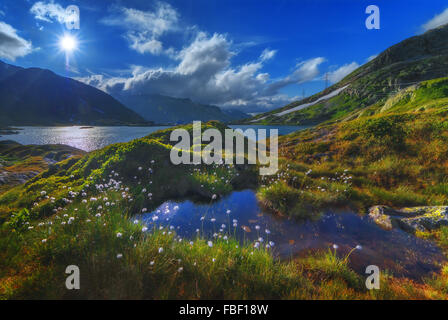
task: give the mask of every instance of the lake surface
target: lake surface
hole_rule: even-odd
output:
[[[266,246],[270,241],[274,242],[272,249],[275,255],[281,258],[299,257],[315,250],[329,250],[335,243],[338,247],[337,252],[342,256],[358,245],[362,246],[362,250],[355,250],[350,258],[352,269],[364,275],[367,265],[376,265],[382,270],[390,270],[397,276],[406,276],[417,280],[439,269],[439,264],[445,261],[444,255],[434,243],[414,237],[400,230],[387,231],[380,228],[367,217],[362,217],[352,212],[346,211],[325,211],[317,221],[300,222],[277,217],[262,210],[257,201],[255,194],[252,190],[234,192],[228,196],[206,204],[193,203],[192,201],[168,201],[152,212],[139,215],[136,218],[145,222],[149,228],[162,225],[176,231],[177,236],[184,239],[194,239],[200,234],[210,240],[230,235],[234,236],[242,242],[250,240],[254,246],[258,240],[260,246]],[[235,227],[233,219],[237,220]]]
[[[102,148],[113,143],[123,142],[127,142],[137,138],[143,137],[158,130],[169,128],[169,126],[137,127],[116,126],[114,127],[94,127],[83,129],[77,126],[71,126],[69,127],[17,127],[21,129],[18,134],[1,136],[0,140],[13,140],[25,145],[32,144],[42,145],[45,144],[65,144],[86,151],[90,151]],[[269,129],[278,129],[279,135],[287,134],[299,130],[307,128],[306,126],[282,126],[232,125],[231,128],[235,129],[239,128],[245,131],[247,128],[262,129],[267,129],[267,136],[269,136]]]

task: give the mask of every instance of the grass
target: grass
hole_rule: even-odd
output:
[[[262,178],[258,195],[266,206],[282,214],[299,217],[309,215],[329,206],[349,207],[364,212],[372,205],[382,204],[396,207],[426,205],[448,205],[447,189],[448,143],[446,113],[439,109],[432,110],[398,113],[384,113],[340,123],[321,126],[281,137],[279,141],[280,170],[275,177]]]
[[[274,259],[269,250],[265,248],[256,249],[250,244],[242,245],[231,239],[214,240],[212,248],[200,235],[192,241],[182,240],[167,229],[155,228],[148,232],[142,232],[143,224],[134,222],[127,213],[128,207],[127,200],[123,200],[119,192],[109,191],[102,194],[102,198],[85,203],[74,201],[51,217],[32,221],[21,229],[11,233],[6,224],[1,230],[0,251],[0,297],[4,299],[106,299],[370,299],[426,297],[428,289],[437,297],[443,297],[443,288],[435,289],[426,284],[419,287],[407,282],[409,288],[395,288],[396,279],[386,276],[380,291],[370,291],[365,288],[364,278],[350,270],[347,257],[338,255],[336,250],[322,251],[298,260],[284,262]],[[77,265],[80,269],[82,289],[69,291],[65,287],[65,268],[69,265]]]
[[[313,163],[316,151],[323,154],[336,151],[337,140],[316,141],[310,132],[297,134],[309,138],[310,147],[298,157],[287,158],[288,148],[282,147],[281,170],[277,175],[257,181],[258,172],[256,166],[172,166],[169,160],[170,145],[167,140],[170,131],[162,130],[153,135],[126,143],[112,145],[79,158],[71,158],[59,162],[21,186],[14,187],[0,196],[0,211],[2,222],[0,229],[0,298],[5,299],[298,299],[375,299],[448,298],[443,285],[446,280],[446,271],[420,283],[383,275],[381,291],[372,291],[365,289],[364,278],[349,268],[350,257],[342,255],[335,250],[319,251],[301,258],[284,261],[277,260],[266,246],[254,247],[253,243],[238,243],[225,231],[209,245],[209,240],[200,235],[192,240],[182,239],[171,230],[144,225],[131,219],[133,215],[156,207],[167,199],[186,196],[212,200],[241,187],[259,184],[259,195],[265,205],[277,212],[301,218],[314,218],[316,208],[353,203],[364,204],[376,197],[386,198],[381,183],[369,178],[374,171],[389,170],[390,164],[397,161],[393,154],[377,163],[365,162],[365,168],[354,166],[364,159],[347,159],[347,163],[325,160],[321,157]],[[81,271],[81,290],[68,291],[65,287],[65,268],[69,265],[78,265]],[[429,174],[422,167],[404,169],[404,164],[392,169],[391,176],[401,169],[403,178],[413,174]],[[398,184],[401,193],[393,192],[390,202],[411,193]],[[343,130],[327,129],[333,137],[346,136]],[[377,184],[377,196],[373,194],[371,183]],[[367,134],[353,139],[373,139]],[[295,135],[284,138],[289,142]],[[386,179],[392,186],[396,182]],[[368,168],[369,175],[363,175]]]

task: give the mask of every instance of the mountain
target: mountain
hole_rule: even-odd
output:
[[[126,95],[114,96],[120,101],[139,114],[144,118],[158,123],[171,124],[183,124],[192,122],[194,120],[208,121],[213,120],[218,120],[223,122],[227,122],[239,120],[250,117],[248,114],[237,110],[224,110],[216,106],[206,105],[194,102],[189,99],[182,99],[156,94],[145,94],[141,95],[127,94]]]
[[[448,24],[420,35],[409,38],[387,49],[371,61],[362,66],[336,84],[317,94],[302,100],[294,102],[282,108],[258,115],[245,121],[252,123],[315,124],[330,120],[350,119],[362,115],[372,115],[380,112],[385,102],[396,95],[401,94],[403,89],[415,86],[419,86],[422,81],[445,77],[448,73]]]
[[[131,125],[138,124],[142,125],[149,124],[143,118],[106,93],[93,87],[72,79],[60,76],[46,69],[34,68],[23,68],[7,64],[0,61],[0,125]]]

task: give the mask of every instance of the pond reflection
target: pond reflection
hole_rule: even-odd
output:
[[[142,220],[150,227],[155,225],[167,227],[176,232],[179,237],[192,239],[200,234],[209,240],[218,237],[233,236],[242,242],[249,241],[255,246],[271,246],[274,254],[283,259],[291,257],[300,257],[314,250],[327,250],[336,244],[339,255],[346,255],[353,247],[360,246],[361,250],[355,250],[351,256],[351,268],[363,274],[367,265],[377,265],[382,270],[388,269],[398,276],[404,276],[416,279],[431,272],[439,270],[439,264],[444,261],[444,257],[439,248],[429,241],[423,240],[398,230],[387,231],[380,228],[366,217],[362,217],[352,212],[345,212],[329,210],[323,213],[317,221],[300,222],[276,217],[269,213],[264,212],[259,206],[254,192],[250,190],[234,192],[225,198],[206,204],[198,204],[188,200],[179,202],[173,201],[166,202],[154,211],[135,217]]]

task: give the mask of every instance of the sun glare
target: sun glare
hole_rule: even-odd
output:
[[[76,49],[77,47],[77,42],[75,38],[69,35],[66,35],[60,39],[60,45],[61,49],[67,52],[70,52]]]

